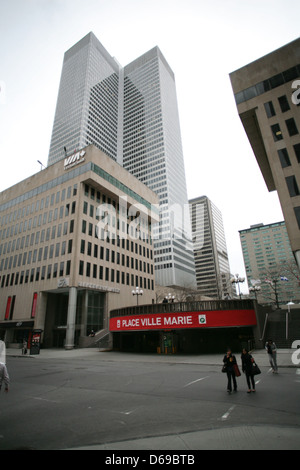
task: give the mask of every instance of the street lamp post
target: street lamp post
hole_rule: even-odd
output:
[[[167,298],[169,303],[174,303],[175,298],[176,297],[171,295],[173,294],[169,293],[167,297],[165,298]]]
[[[260,286],[254,286],[249,288],[249,292],[254,293],[255,297],[256,301],[257,300],[257,296],[258,292],[262,289],[261,288]]]
[[[142,295],[143,295],[143,290],[138,287],[137,286],[135,290],[132,290],[132,295],[135,296],[136,294],[137,298],[137,305],[139,304],[138,301],[139,296]]]
[[[245,278],[244,277],[240,277],[239,274],[236,274],[230,281],[233,285],[234,283],[238,285],[238,289],[240,300],[242,297],[242,295],[240,289],[240,283],[241,283],[245,282]]]
[[[295,304],[291,301],[287,303],[288,309],[286,315],[286,339],[288,339],[288,325],[290,310],[291,305],[293,305]]]

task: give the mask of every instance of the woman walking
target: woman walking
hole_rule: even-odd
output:
[[[228,349],[226,354],[223,359],[223,362],[226,368],[227,377],[228,379],[227,392],[230,393],[232,392],[232,382],[235,393],[237,390],[237,385],[235,372],[234,367],[237,363],[235,356],[232,353],[230,349]]]
[[[255,383],[254,376],[252,372],[253,366],[254,361],[253,358],[246,348],[245,347],[242,351],[241,360],[242,358],[242,370],[245,374],[248,387],[248,389],[247,393],[255,392]],[[252,389],[251,387],[252,384]]]

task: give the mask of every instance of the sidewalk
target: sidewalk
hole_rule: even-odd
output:
[[[6,348],[6,355],[9,357],[19,357],[23,359],[31,358],[36,359],[81,359],[105,361],[130,362],[145,362],[191,364],[206,365],[221,366],[223,357],[222,354],[201,354],[197,355],[171,354],[167,355],[161,354],[156,354],[132,353],[113,351],[100,350],[96,348],[86,348],[69,350],[59,349],[41,349],[39,355],[32,355],[28,354],[22,357],[22,349]],[[292,349],[279,349],[277,353],[277,359],[278,367],[298,367],[292,363],[292,353],[296,350]],[[269,367],[270,365],[266,351],[264,350],[255,350],[251,353],[260,367]],[[240,353],[235,353],[239,364],[240,362]]]

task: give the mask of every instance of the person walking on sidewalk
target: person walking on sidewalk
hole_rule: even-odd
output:
[[[24,337],[22,349],[22,355],[26,355],[27,353],[27,341]]]
[[[253,367],[253,363],[254,361],[252,356],[245,347],[242,351],[241,360],[242,358],[242,370],[245,374],[248,387],[248,391],[247,393],[255,392],[255,383],[254,376],[252,372]],[[251,387],[252,384],[252,389]]]
[[[223,359],[223,362],[226,368],[227,377],[228,379],[227,392],[230,393],[232,392],[232,382],[235,393],[237,390],[237,385],[235,372],[234,367],[234,365],[238,365],[235,357],[232,353],[231,349],[228,349],[226,354]]]
[[[9,389],[9,377],[7,369],[5,364],[1,362],[0,363],[0,389],[1,391],[2,383],[3,381],[5,385],[5,392],[7,393]]]
[[[272,339],[269,339],[266,344],[265,347],[266,351],[267,351],[271,367],[272,367],[273,371],[273,373],[278,373],[277,358],[277,349],[276,345],[273,341]]]

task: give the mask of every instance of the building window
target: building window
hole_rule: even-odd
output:
[[[58,267],[58,263],[55,263],[53,269],[53,278],[57,278]]]
[[[278,99],[281,110],[283,113],[288,111],[289,109],[290,111],[290,106],[286,95],[284,95],[278,98]]]
[[[268,118],[273,117],[271,116],[275,116],[275,111],[272,101],[270,101],[265,103],[264,104],[265,110]]]
[[[288,153],[286,148],[285,148],[278,150],[278,153],[282,168],[287,168],[285,167],[291,166],[291,165]]]
[[[88,242],[87,251],[87,255],[90,256],[92,255],[92,243],[90,242]]]
[[[296,144],[293,146],[294,148],[295,153],[298,163],[300,163],[300,143]]]
[[[300,194],[298,186],[296,179],[294,175],[291,176],[287,177],[286,178],[287,186],[291,197],[299,196]]]
[[[273,138],[275,142],[283,139],[282,133],[280,128],[279,124],[275,124],[271,126],[272,134],[273,134]]]
[[[79,275],[83,275],[84,269],[84,263],[85,262],[81,261],[79,263]]]
[[[295,206],[294,210],[296,218],[298,225],[299,230],[300,228],[300,206],[296,207]]]
[[[64,262],[61,262],[60,265],[59,276],[62,277],[63,277],[64,273]]]
[[[51,278],[52,266],[53,265],[48,265],[47,272],[47,279],[50,279]]]
[[[90,277],[90,273],[91,265],[92,264],[88,263],[86,265],[86,276],[89,277]]]
[[[66,276],[69,276],[70,275],[71,267],[71,262],[69,259],[66,264]]]
[[[97,276],[97,265],[95,264],[93,264],[93,278],[95,278],[96,280]]]
[[[295,122],[293,118],[291,118],[285,121],[286,123],[287,129],[289,133],[290,136],[294,136],[294,135],[298,134],[298,130]]]

